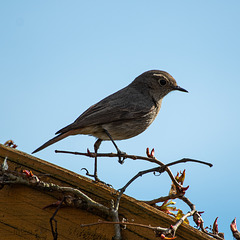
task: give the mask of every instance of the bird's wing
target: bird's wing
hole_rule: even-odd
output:
[[[128,120],[141,117],[149,113],[154,106],[150,99],[146,98],[146,94],[142,94],[138,91],[134,89],[130,88],[125,88],[107,97],[96,104],[90,107],[76,119],[73,123],[58,131],[56,134],[60,133],[64,133],[70,130],[81,128],[89,126],[103,124],[112,122],[120,120]]]

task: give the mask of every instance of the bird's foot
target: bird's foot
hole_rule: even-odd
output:
[[[119,158],[118,162],[121,164],[123,164],[125,159],[127,158],[123,156],[127,155],[126,154],[126,153],[119,150],[118,151],[118,158]]]

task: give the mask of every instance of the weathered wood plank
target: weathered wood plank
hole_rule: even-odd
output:
[[[49,220],[56,208],[42,209],[43,207],[52,203],[61,198],[61,194],[40,191],[24,186],[15,186],[5,186],[0,191],[0,239],[16,240],[21,239],[38,240],[52,239],[50,228]],[[93,183],[90,179],[67,170],[17,150],[4,146],[0,144],[0,164],[7,155],[10,170],[17,168],[32,170],[37,175],[42,176],[41,179],[47,182],[52,182],[56,184],[78,188],[95,200],[105,205],[110,206],[110,200],[114,198],[113,189],[107,187],[99,183]],[[89,240],[110,240],[114,234],[114,230],[112,225],[100,225],[81,228],[80,225],[95,222],[102,218],[84,210],[68,207],[62,207],[57,215],[59,240],[63,239],[70,240],[74,239]],[[167,227],[175,222],[173,218],[154,208],[125,195],[121,198],[120,214],[129,220],[134,219],[134,222],[149,225]],[[153,232],[150,230],[133,226],[128,226],[127,229],[122,231],[123,239],[131,240],[156,239]],[[177,232],[178,239],[193,239],[211,239],[197,230],[183,223]],[[47,177],[43,177],[44,173],[49,175]]]

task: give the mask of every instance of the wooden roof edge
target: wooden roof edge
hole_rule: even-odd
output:
[[[103,184],[94,182],[90,179],[86,177],[51,163],[16,149],[0,144],[0,156],[3,160],[6,156],[11,161],[18,165],[23,166],[24,168],[43,173],[44,174],[50,174],[50,178],[52,178],[72,186],[76,186],[88,192],[89,191],[94,192],[99,195],[100,198],[105,198],[106,195],[110,200],[112,197],[113,189],[108,187]],[[124,194],[121,200],[125,202],[125,208],[127,203],[133,205],[137,208],[142,209],[154,218],[163,218],[165,222],[169,222],[169,225],[176,220],[172,217],[153,207],[143,202],[137,200],[131,197]],[[213,239],[200,231],[186,224],[182,224],[181,228],[182,228],[190,234],[196,237],[192,239]],[[154,223],[148,223],[152,225]]]

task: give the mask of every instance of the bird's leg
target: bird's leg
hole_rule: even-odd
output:
[[[95,156],[94,169],[94,175],[93,175],[95,179],[95,181],[99,182],[100,180],[97,175],[97,156]],[[97,155],[97,152],[99,148],[102,141],[102,139],[97,139],[97,140],[94,145],[94,150]]]
[[[119,163],[122,164],[123,164],[125,158],[123,156],[123,159],[121,159],[121,155],[125,154],[125,152],[122,152],[118,147],[110,134],[105,128],[104,131],[112,142],[117,151],[119,159]]]

